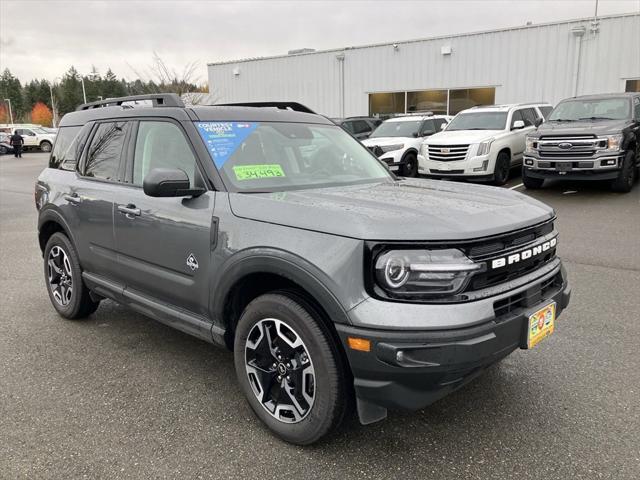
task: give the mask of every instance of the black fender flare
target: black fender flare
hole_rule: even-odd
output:
[[[244,250],[237,253],[227,261],[216,275],[218,280],[212,284],[212,292],[210,309],[214,323],[226,330],[226,326],[224,318],[224,309],[227,298],[235,285],[247,275],[258,273],[265,273],[278,275],[295,283],[311,295],[316,302],[323,308],[331,321],[337,323],[350,324],[347,312],[334,293],[330,291],[323,279],[328,277],[321,270],[302,258],[280,249],[264,248],[259,248]]]
[[[71,229],[61,213],[53,206],[44,206],[40,211],[37,224],[38,230],[38,234],[39,236],[44,225],[49,222],[54,222],[60,225],[64,232],[74,245],[77,245]],[[44,246],[41,245],[41,250],[44,251]]]

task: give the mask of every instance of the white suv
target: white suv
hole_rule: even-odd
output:
[[[424,142],[418,157],[420,174],[436,177],[459,177],[494,182],[497,186],[507,183],[511,167],[521,165],[524,151],[526,135],[534,131],[551,109],[551,105],[540,103],[473,107],[458,113],[448,125],[445,130],[430,137]]]
[[[425,138],[430,136],[441,130],[443,125],[447,125],[451,117],[423,113],[392,118],[384,122],[374,130],[370,137],[362,142],[368,149],[389,166],[391,171],[399,172],[402,176],[415,177],[418,171],[418,153]]]

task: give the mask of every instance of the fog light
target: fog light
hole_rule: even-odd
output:
[[[601,166],[613,166],[617,165],[617,159],[605,159],[601,160]]]
[[[486,171],[488,164],[488,159],[483,161],[482,166],[474,168],[473,171],[476,172]]]
[[[534,163],[533,160],[529,159],[525,159],[524,164],[528,166],[533,166]]]
[[[353,337],[348,337],[347,339],[349,347],[354,350],[366,352],[371,352],[371,344],[370,340],[361,338]]]

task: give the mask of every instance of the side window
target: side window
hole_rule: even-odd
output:
[[[160,168],[181,169],[187,174],[190,180],[191,187],[194,187],[196,167],[196,160],[188,142],[180,128],[171,122],[153,121],[141,121],[139,125],[135,148],[133,176],[133,185],[142,186],[144,178],[151,169]]]
[[[342,123],[342,127],[347,131],[352,134],[357,133],[354,131],[354,127],[353,122],[349,121],[347,121]]]
[[[427,136],[436,133],[434,121],[433,119],[428,119],[423,122],[420,133],[420,136]]]
[[[537,118],[537,114],[535,110],[536,109],[530,108],[529,108],[521,110],[522,114],[524,122],[525,122],[525,126],[534,126]]]
[[[538,107],[543,116],[545,120],[548,119],[549,115],[553,109],[551,106],[540,106],[542,107]]]
[[[640,121],[640,97],[635,97],[634,100],[634,116],[636,121]]]
[[[87,153],[83,174],[84,176],[106,180],[116,180],[125,141],[126,134],[130,127],[129,122],[108,122],[99,124],[93,137]]]
[[[511,121],[511,128],[513,129],[515,122],[519,120],[524,121],[524,119],[522,115],[522,111],[521,110],[517,110],[513,112],[513,113]]]
[[[446,120],[444,119],[434,119],[434,121],[435,129],[436,133],[441,131],[443,123],[444,124],[446,124]]]
[[[354,126],[354,132],[357,134],[366,133],[371,131],[371,129],[369,125],[365,121],[361,120],[357,120],[353,122]]]

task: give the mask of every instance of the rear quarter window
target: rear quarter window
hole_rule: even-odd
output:
[[[83,126],[68,126],[59,128],[53,150],[50,157],[49,163],[49,167],[54,169],[75,170],[76,164],[82,149],[83,143],[78,141],[80,137],[79,133],[83,130]]]

